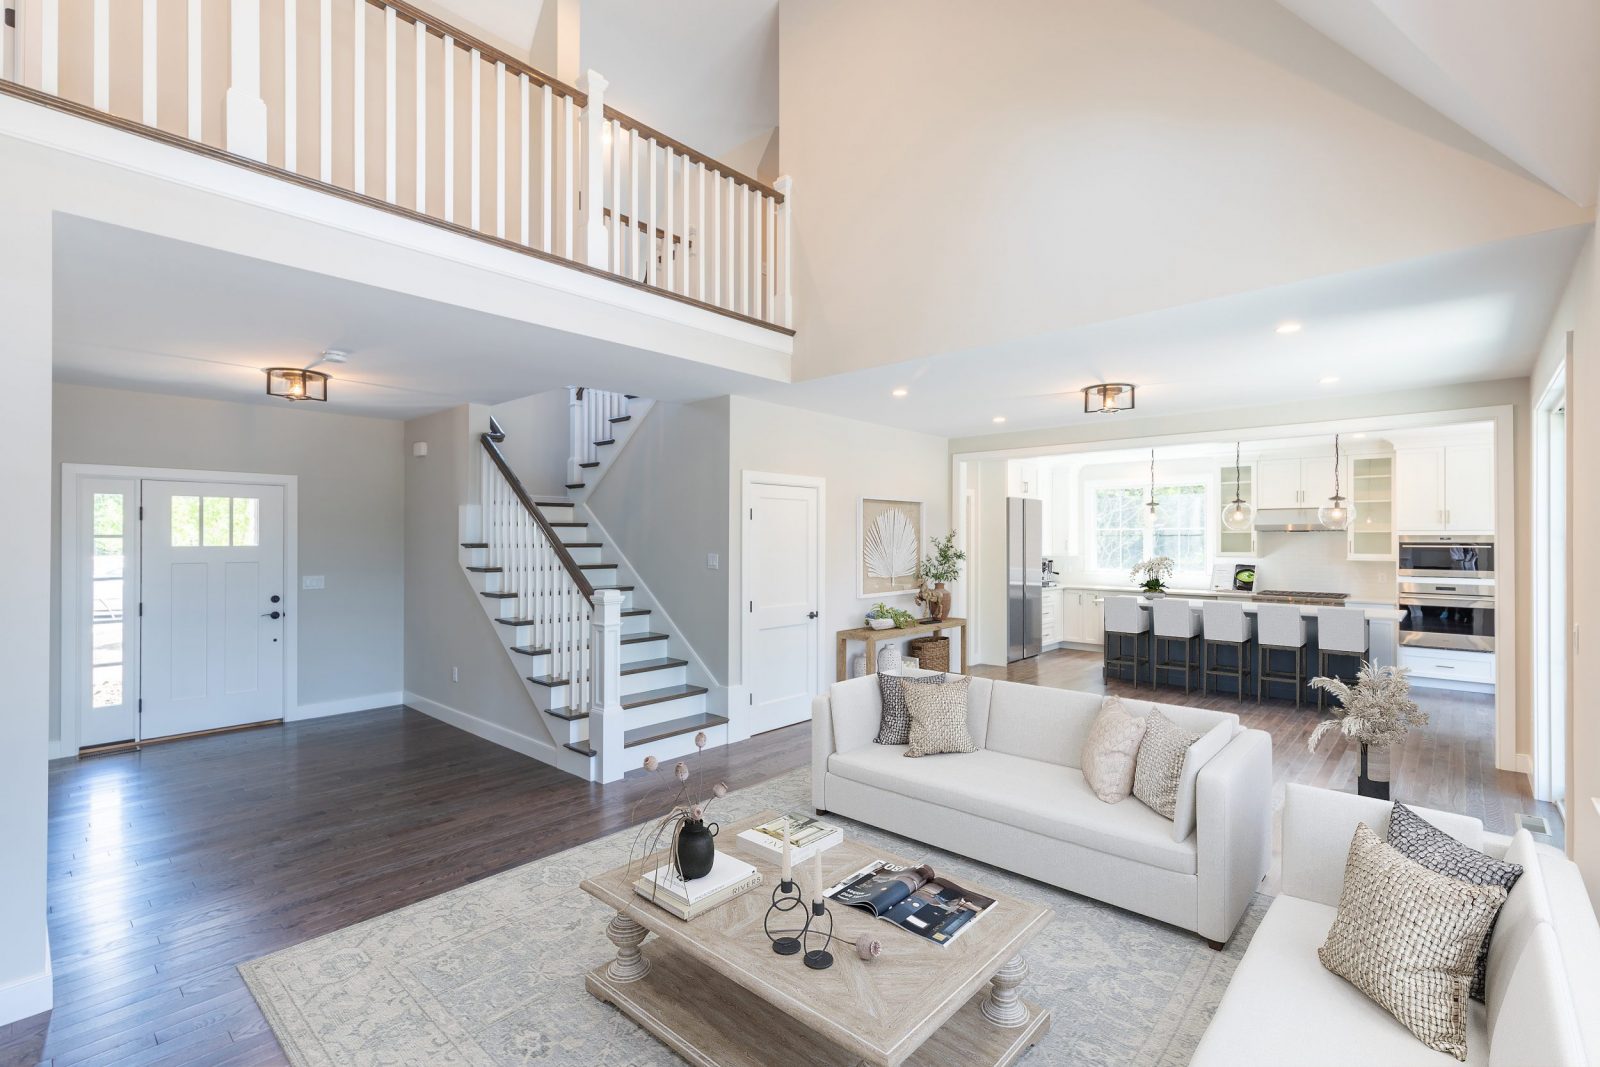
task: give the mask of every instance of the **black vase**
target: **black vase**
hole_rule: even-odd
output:
[[[1358,795],[1384,800],[1390,800],[1390,782],[1386,780],[1376,780],[1369,777],[1369,753],[1367,745],[1360,745],[1358,780]]]
[[[704,877],[712,869],[715,853],[714,839],[718,830],[716,822],[709,825],[700,820],[687,819],[682,822],[677,839],[676,852],[676,864],[679,875],[686,881]]]

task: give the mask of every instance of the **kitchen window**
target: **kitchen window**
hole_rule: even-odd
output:
[[[1153,530],[1144,525],[1147,485],[1126,483],[1093,485],[1090,490],[1090,570],[1124,577],[1137,563],[1154,556],[1171,556],[1180,575],[1203,575],[1208,571],[1210,552],[1208,544],[1211,495],[1205,482],[1197,481],[1157,486],[1158,520]]]

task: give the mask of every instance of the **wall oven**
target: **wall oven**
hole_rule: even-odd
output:
[[[1480,535],[1405,535],[1398,542],[1398,574],[1403,578],[1495,578],[1495,541]]]
[[[1400,643],[1404,645],[1474,651],[1492,651],[1495,646],[1496,613],[1494,584],[1490,582],[1457,581],[1406,581],[1399,585],[1398,607],[1404,614],[1400,622]]]

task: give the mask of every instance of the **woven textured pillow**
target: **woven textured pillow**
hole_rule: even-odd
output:
[[[1157,709],[1152,709],[1146,720],[1144,736],[1139,746],[1132,789],[1133,795],[1159,814],[1170,820],[1174,819],[1178,792],[1187,750],[1202,736],[1184,731]]]
[[[1111,804],[1124,800],[1132,793],[1137,757],[1146,729],[1146,718],[1129,713],[1122,701],[1113,695],[1103,699],[1100,711],[1090,729],[1081,752],[1080,762],[1085,780],[1100,801]]]
[[[1507,893],[1500,886],[1477,886],[1431,871],[1384,843],[1365,823],[1358,824],[1349,850],[1337,914],[1318,956],[1325,968],[1345,979],[1402,1023],[1430,1048],[1464,1061],[1467,1053],[1468,994],[1479,949]]]
[[[920,678],[905,687],[905,696],[911,719],[908,747],[903,755],[911,757],[948,753],[969,753],[977,750],[967,728],[968,676],[959,676],[940,682]]]
[[[1397,802],[1393,805],[1386,842],[1408,858],[1435,872],[1475,885],[1501,887],[1509,893],[1524,872],[1523,866],[1497,860],[1465,845],[1420,817],[1402,804]],[[1494,930],[1492,923],[1476,962],[1470,995],[1474,1000],[1483,1001],[1485,996],[1487,961]]]
[[[906,676],[879,673],[878,677],[880,689],[881,707],[880,727],[874,742],[886,745],[904,745],[908,743],[911,721],[904,692],[904,683],[909,680]],[[945,678],[944,674],[917,676],[914,680],[942,682]]]

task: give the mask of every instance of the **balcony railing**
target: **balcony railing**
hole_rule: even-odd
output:
[[[4,0],[7,11],[0,65],[0,87],[21,86],[43,102],[66,101],[75,110],[138,132],[161,131],[162,140],[221,151],[276,171],[541,257],[605,272],[628,283],[781,330],[792,326],[789,180],[767,186],[604,104],[605,79],[590,71],[580,91],[398,0]]]

